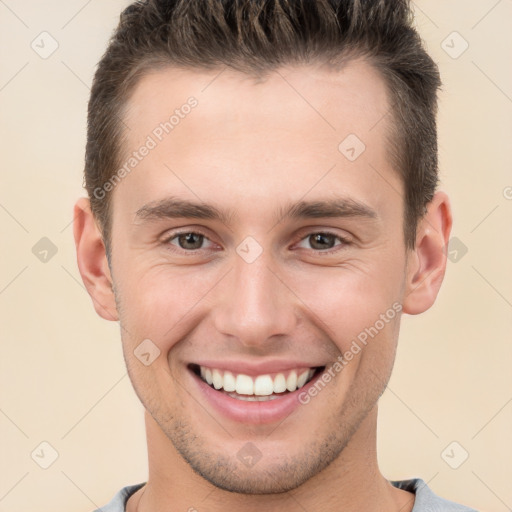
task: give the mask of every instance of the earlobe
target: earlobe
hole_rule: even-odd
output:
[[[74,236],[77,255],[77,261],[80,273],[85,286],[92,300],[97,313],[106,320],[117,321],[118,317],[113,289],[113,285],[104,245],[100,231],[97,226],[87,198],[80,198],[76,203],[74,209]]]
[[[452,214],[448,196],[443,192],[439,191],[434,196],[427,208],[427,212],[419,223],[417,231],[416,246],[414,250],[409,252],[406,279],[406,288],[403,303],[403,312],[412,315],[422,313],[431,307],[435,301],[443,280],[446,268],[447,258],[447,248],[452,225]]]

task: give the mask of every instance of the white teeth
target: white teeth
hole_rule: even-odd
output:
[[[286,391],[286,380],[283,374],[281,373],[275,377],[274,382],[274,392],[276,393],[280,393]]]
[[[286,378],[284,373],[279,373],[272,378],[270,375],[260,375],[255,378],[244,374],[235,375],[228,371],[224,371],[200,366],[200,374],[203,380],[218,390],[222,389],[228,393],[236,392],[239,395],[246,395],[248,400],[256,400],[259,398],[248,398],[251,397],[258,397],[263,401],[269,398],[277,398],[272,395],[276,393],[282,393],[287,390],[291,392],[301,388],[311,379],[315,372],[312,368],[304,371],[298,375],[296,370],[292,370]]]
[[[236,382],[235,378],[231,372],[226,371],[225,373],[224,371],[224,378],[223,387],[224,391],[228,392],[232,392],[236,390]]]
[[[213,384],[215,388],[215,389],[219,389],[223,387],[223,377],[219,370],[213,368],[212,373]]]
[[[297,375],[296,371],[292,371],[289,375],[286,381],[286,386],[288,390],[288,391],[292,391],[296,390],[297,386]]]
[[[252,378],[247,375],[239,374],[236,379],[236,387],[235,389],[237,394],[254,395],[254,383]]]
[[[309,375],[309,370],[307,370],[304,372],[298,377],[297,382],[297,388],[299,388],[303,387],[307,380]]]
[[[272,378],[268,375],[259,376],[255,379],[254,386],[254,394],[257,395],[263,396],[267,395],[271,395],[274,391],[274,387]]]

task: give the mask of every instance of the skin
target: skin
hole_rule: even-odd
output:
[[[292,511],[411,511],[415,495],[393,487],[379,471],[376,452],[377,402],[390,377],[399,333],[400,314],[390,321],[307,406],[300,406],[280,424],[253,425],[232,421],[217,413],[190,385],[191,376],[185,365],[199,359],[256,361],[299,358],[327,367],[350,348],[352,341],[397,302],[406,314],[418,314],[433,306],[446,269],[446,250],[452,223],[449,198],[438,190],[418,226],[416,249],[407,251],[403,239],[403,184],[387,156],[388,101],[385,85],[377,71],[363,61],[353,61],[337,72],[316,65],[284,67],[258,82],[234,71],[158,70],[142,78],[128,101],[124,150],[127,157],[143,143],[149,134],[192,95],[199,103],[113,190],[112,258],[109,268],[100,232],[85,197],[76,202],[74,232],[80,273],[100,317],[120,322],[124,355],[132,384],[145,409],[149,464],[148,483],[127,501],[128,512],[197,510]],[[335,197],[350,198],[366,204],[378,214],[373,218],[275,219],[277,209],[296,201],[331,199]],[[149,221],[135,217],[141,206],[170,196],[209,203],[235,212],[229,221],[178,218]],[[351,132],[363,140],[367,149],[352,163],[338,149],[338,144]],[[235,250],[246,236],[252,236],[263,249],[260,257],[248,264]],[[148,337],[162,351],[147,367],[134,356],[133,350]],[[194,253],[171,235],[177,229],[205,234],[204,242]],[[263,455],[252,468],[240,463],[236,454],[250,440]],[[336,234],[319,245],[310,235],[326,231]],[[336,236],[349,237],[350,244],[343,244]],[[321,254],[323,248],[337,250],[329,255]]]

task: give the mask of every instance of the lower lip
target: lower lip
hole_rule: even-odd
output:
[[[317,374],[305,385],[301,388],[271,400],[265,401],[249,401],[239,400],[230,396],[223,392],[215,390],[198,376],[192,370],[188,369],[200,392],[203,394],[210,404],[222,414],[232,420],[243,423],[258,424],[266,424],[281,421],[287,417],[302,404],[299,400],[299,396],[313,386],[317,379],[321,377],[322,371]]]

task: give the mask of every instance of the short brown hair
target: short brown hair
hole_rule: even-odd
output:
[[[435,192],[438,182],[436,113],[437,109],[437,90],[441,84],[437,66],[424,49],[419,35],[413,26],[413,16],[408,0],[147,0],[134,2],[125,9],[94,76],[88,110],[88,124],[85,163],[85,185],[91,201],[91,208],[100,226],[108,256],[111,248],[111,194],[97,194],[121,165],[122,115],[128,96],[145,72],[165,66],[211,69],[227,66],[245,73],[258,76],[286,64],[318,62],[333,65],[352,58],[362,57],[379,70],[387,86],[391,108],[389,147],[391,161],[401,176],[405,189],[403,230],[406,248],[415,248],[416,228]]]

